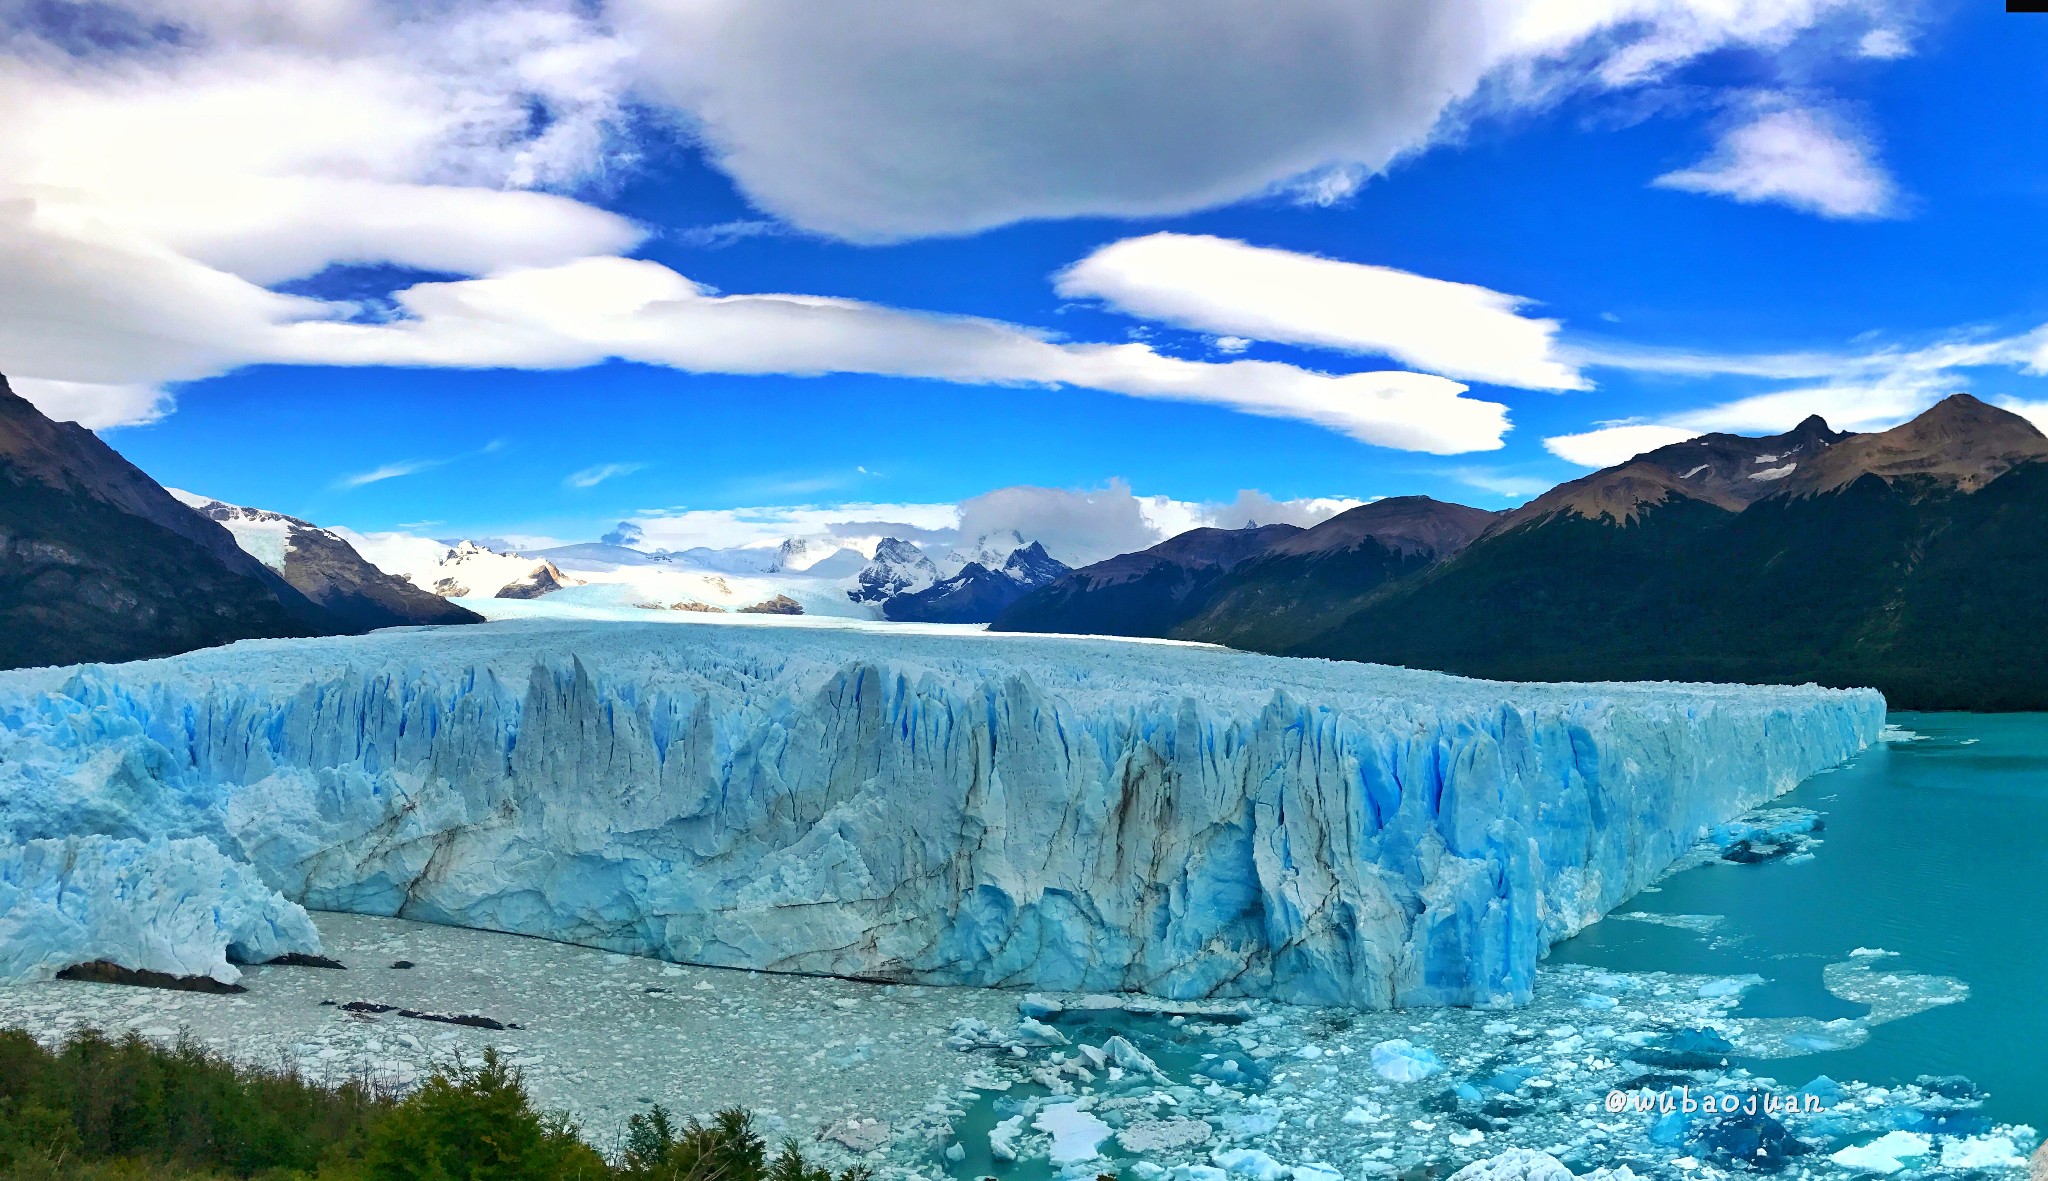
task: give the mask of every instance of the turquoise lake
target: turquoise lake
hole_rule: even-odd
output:
[[[1666,915],[1725,916],[1710,933],[1609,918],[1554,949],[1549,962],[1596,965],[1619,971],[1657,970],[1765,977],[1765,984],[1749,989],[1737,1017],[1859,1017],[1866,1007],[1834,997],[1822,985],[1822,969],[1857,948],[1884,948],[1883,971],[1955,977],[1970,986],[1968,999],[1877,1026],[1861,1046],[1788,1058],[1738,1063],[1794,1087],[1818,1074],[1890,1085],[1922,1075],[1964,1075],[1991,1093],[1984,1110],[1996,1120],[2048,1126],[2048,801],[2048,715],[1894,714],[1890,723],[1912,735],[1878,745],[1844,767],[1815,777],[1776,803],[1820,811],[1827,825],[1811,858],[1743,865],[1720,862],[1674,874],[1620,909]]]

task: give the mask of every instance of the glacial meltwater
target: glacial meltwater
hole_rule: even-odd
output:
[[[1968,986],[1967,998],[1869,1028],[1861,1044],[1748,1066],[1799,1084],[1818,1074],[1877,1083],[1910,1082],[1919,1075],[1962,1075],[1989,1093],[1982,1112],[1993,1120],[2042,1124],[2048,1117],[2048,832],[2048,715],[1894,714],[1886,740],[1835,771],[1819,774],[1774,804],[1811,809],[1825,822],[1808,852],[1747,865],[1720,860],[1669,876],[1612,916],[1553,949],[1549,963],[1764,979],[1746,990],[1735,1017],[1831,1019],[1864,1015],[1870,1006],[1845,1001],[1823,986],[1824,969],[1858,949],[1893,953],[1874,958],[1876,971],[1953,978]]]

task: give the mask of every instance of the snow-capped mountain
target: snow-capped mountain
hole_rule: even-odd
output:
[[[782,541],[766,569],[768,573],[802,572],[822,577],[840,576],[857,573],[866,565],[868,559],[857,550],[844,545],[838,539],[829,537],[793,537]]]
[[[1068,573],[1071,568],[1050,556],[1039,542],[1027,542],[1011,531],[979,538],[972,546],[956,550],[952,557],[965,560],[952,575],[917,591],[896,594],[883,603],[883,617],[896,622],[988,623],[1023,595]]]
[[[482,617],[429,593],[369,562],[339,534],[298,518],[263,509],[235,505],[177,489],[170,489],[171,496],[225,528],[242,550],[274,572],[310,600],[334,614],[343,625],[354,630],[423,623],[447,624],[480,622]]]
[[[443,598],[487,598],[530,599],[579,583],[548,559],[500,552],[466,539],[451,546],[431,539],[396,533],[360,534],[345,529],[334,530],[385,572],[405,579],[420,589]]]
[[[1031,544],[1016,530],[1004,530],[979,536],[967,544],[956,547],[938,563],[943,574],[954,575],[970,564],[978,564],[992,571],[1001,569],[1014,553]]]
[[[877,545],[874,557],[857,575],[857,585],[847,594],[854,602],[881,603],[897,595],[923,590],[941,578],[940,569],[930,556],[911,542],[891,537],[882,539]]]

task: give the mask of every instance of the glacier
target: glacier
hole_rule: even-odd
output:
[[[1872,690],[1648,684],[1502,684],[1378,666],[1268,657],[1188,645],[1058,637],[533,620],[311,640],[255,641],[151,662],[0,673],[0,831],[13,843],[90,838],[167,850],[201,840],[293,904],[503,931],[698,964],[919,982],[1145,992],[1172,998],[1243,996],[1360,1007],[1526,1002],[1544,951],[1635,893],[1705,833],[1868,746],[1883,728],[1884,700]]]

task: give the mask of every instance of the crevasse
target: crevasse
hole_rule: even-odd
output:
[[[1188,646],[1018,636],[887,634],[849,630],[525,622],[324,640],[257,642],[134,665],[0,674],[0,825],[15,842],[36,838],[204,839],[303,905],[495,929],[698,963],[915,981],[1276,999],[1369,1007],[1526,999],[1542,952],[1637,891],[1701,833],[1856,753],[1879,734],[1885,704],[1875,692],[1795,687],[1499,684],[1375,666],[1271,658]]]

